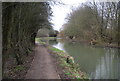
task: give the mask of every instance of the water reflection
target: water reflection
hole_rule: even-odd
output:
[[[50,39],[49,44],[53,45],[57,45],[59,43],[55,40],[51,40]]]
[[[120,79],[120,69],[119,71],[120,67],[120,50],[112,48],[97,48],[93,47],[78,43],[73,43],[66,41],[58,41],[58,43],[54,44],[51,43],[52,46],[53,44],[53,46],[58,48],[68,53],[74,57],[75,58],[75,62],[80,64],[80,69],[84,72],[85,72],[89,75],[91,79]]]
[[[52,46],[64,51],[65,52],[66,52],[63,47],[64,46],[64,42],[63,44],[61,39],[56,40],[58,41],[54,40],[49,40],[49,44],[52,45]]]
[[[97,65],[96,66],[95,72],[92,72],[91,75],[95,75],[91,77],[94,78],[99,79],[97,78],[102,79],[100,78],[105,79],[103,78],[108,79],[115,79],[119,78],[120,73],[119,66],[120,64],[119,63],[120,57],[119,59],[117,52],[118,54],[117,50],[118,51],[117,49],[113,49],[109,48],[110,49],[105,49],[105,53],[104,56],[100,57],[100,59],[98,59],[99,61]]]

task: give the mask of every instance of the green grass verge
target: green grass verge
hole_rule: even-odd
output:
[[[43,41],[48,40],[55,40],[57,38],[55,37],[43,37],[39,38],[35,38],[35,41],[39,42],[41,44],[45,44],[47,43]]]
[[[54,47],[52,47],[49,49],[55,52],[63,52],[63,51]]]
[[[47,43],[43,42],[41,38],[35,38],[35,41],[39,42],[41,44],[45,44]]]
[[[48,40],[46,39],[51,40],[55,40],[57,38],[55,37],[43,37],[41,38]]]
[[[69,78],[74,79],[88,79],[88,78],[85,73],[81,72],[78,64],[74,63],[74,62],[70,64],[66,62],[67,57],[69,56],[72,57],[70,55],[65,53],[61,50],[58,49],[54,47],[49,46],[48,48],[55,54],[58,56],[59,64],[60,66],[64,68],[64,72],[66,76],[67,75]]]

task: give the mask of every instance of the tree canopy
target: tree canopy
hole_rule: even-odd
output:
[[[50,6],[48,2],[32,2],[34,3],[26,2],[19,2],[21,3],[13,2],[4,2],[6,3],[2,3],[2,15],[3,23],[2,21],[3,35],[3,61],[4,62],[8,59],[7,57],[12,56],[16,59],[16,62],[18,65],[23,63],[23,61],[24,57],[28,55],[29,51],[31,51],[33,48],[35,44],[35,40],[36,34],[38,30],[39,29],[43,28],[52,29],[51,23],[50,22],[51,10]],[[3,62],[3,67],[4,65],[4,63]]]
[[[93,2],[89,2],[82,4],[80,7],[75,10],[74,10],[67,16],[68,22],[63,25],[63,30],[61,31],[64,36],[73,36],[80,39],[88,40],[95,39],[106,42],[111,43],[116,43],[120,40],[117,39],[120,38],[119,35],[119,31],[118,33],[119,27],[119,16],[117,4],[119,3],[115,2],[99,2],[101,3]]]

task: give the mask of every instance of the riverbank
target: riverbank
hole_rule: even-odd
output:
[[[44,41],[43,43],[39,38],[36,38],[36,41],[39,41],[39,43],[45,46],[46,46],[46,47],[50,53],[56,60],[56,65],[58,70],[57,70],[61,79],[88,79],[88,78],[84,72],[81,72],[78,64],[74,63],[74,59],[71,59],[67,57],[69,57],[74,58],[68,54],[64,53],[63,51],[53,47],[49,45],[46,45]],[[71,62],[67,63],[67,59]]]
[[[118,44],[112,43],[110,44],[105,42],[97,41],[96,39],[96,44],[91,45],[90,42],[90,41],[83,40],[75,39],[69,39],[63,38],[63,40],[65,40],[75,43],[75,42],[79,43],[83,43],[91,46],[98,47],[104,47],[102,48],[107,47],[112,48],[116,48],[120,49],[120,46],[116,45]]]
[[[48,47],[48,48],[52,55],[53,53],[54,55],[55,56],[57,61],[58,61],[57,66],[58,68],[62,68],[62,73],[60,72],[58,73],[61,73],[60,76],[63,80],[64,78],[67,79],[88,79],[88,78],[85,73],[80,71],[79,65],[74,62],[74,59],[69,59],[70,63],[67,63],[67,58],[70,57],[74,58],[68,54],[64,53],[63,51],[58,49],[51,46]]]
[[[118,71],[119,73],[119,68],[118,66],[120,57],[119,59],[119,49],[113,48],[104,47],[106,48],[98,47],[96,47],[88,45],[85,43],[72,42],[61,39],[56,39],[58,40],[49,40],[48,44],[54,47],[64,51],[65,53],[69,54],[69,55],[74,57],[75,62],[79,64],[80,66],[80,70],[88,74],[86,75],[89,75],[90,79],[108,79],[112,78],[114,79],[119,78],[118,75],[119,77]],[[109,72],[108,70],[109,68]]]

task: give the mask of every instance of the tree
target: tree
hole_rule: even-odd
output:
[[[111,43],[115,43],[116,45],[120,39],[119,40],[118,38],[120,38],[119,35],[119,15],[117,6],[117,2],[96,2],[92,1],[94,2],[89,2],[85,3],[78,8],[79,9],[73,10],[73,12],[68,15],[70,16],[67,16],[68,22],[64,24],[64,26],[62,27],[64,27],[62,31],[63,35],[68,36],[75,36],[77,38],[87,40],[93,39],[97,39],[99,41],[111,44]],[[117,39],[116,38],[117,36]]]
[[[118,38],[118,46],[120,46],[120,0],[118,3],[118,7],[117,5],[118,9],[118,33],[117,38],[118,36],[117,40]]]
[[[9,58],[9,56],[14,56],[12,57],[16,59],[16,64],[20,65],[24,63],[23,62],[26,56],[28,55],[29,51],[32,51],[32,49],[35,44],[35,40],[36,34],[38,30],[38,29],[42,28],[46,28],[51,29],[52,27],[50,22],[49,19],[51,15],[51,9],[48,2],[41,2],[37,3],[23,2],[19,3],[15,2],[4,2],[6,3],[2,3],[2,19],[3,37],[3,68],[5,63]]]
[[[81,37],[79,38],[84,39],[96,38],[96,31],[95,33],[96,29],[96,26],[100,26],[97,24],[96,15],[98,14],[94,14],[97,12],[95,10],[90,7],[86,5],[82,6],[84,7],[81,7],[74,11],[69,15],[68,22],[64,25],[65,27],[64,31],[65,29],[65,34],[69,36]],[[99,16],[98,17],[99,19]]]

